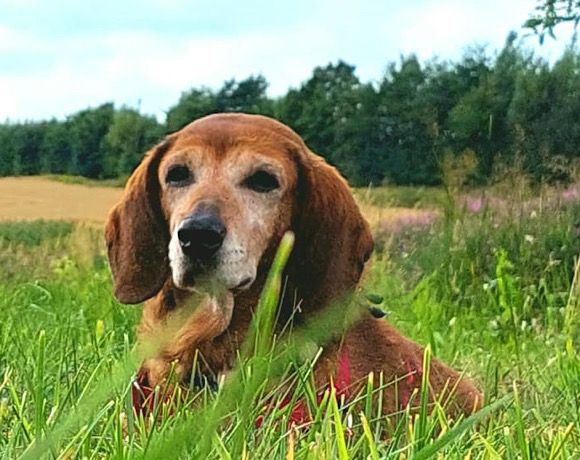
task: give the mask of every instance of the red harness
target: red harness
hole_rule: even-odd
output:
[[[140,370],[132,384],[131,390],[132,400],[132,404],[135,414],[139,415],[146,416],[153,412],[158,402],[158,398],[155,397],[154,390],[149,385],[147,374],[145,370]],[[170,394],[168,394],[162,400],[164,404],[170,400]]]
[[[331,385],[335,392],[335,395],[339,404],[344,400],[348,399],[351,382],[351,368],[349,355],[344,348],[340,353],[338,363],[336,376]],[[299,400],[292,409],[288,419],[288,427],[306,425],[311,419],[307,405],[304,400]],[[286,396],[280,403],[279,408],[282,409],[290,404],[292,399],[291,396]],[[264,423],[265,415],[261,415],[257,417],[255,424],[256,428],[260,428]],[[321,402],[324,392],[317,393],[317,403]],[[266,414],[271,411],[272,407],[268,407]]]
[[[417,384],[421,385],[422,375],[422,368],[418,368],[414,369],[412,365],[409,361],[405,361],[404,364],[406,368],[407,373],[405,378],[406,386],[399,386],[401,395],[400,406],[402,410],[409,405],[411,393],[418,388]]]
[[[132,385],[132,405],[136,414],[145,416],[153,412],[159,402],[165,404],[170,403],[173,396],[169,390],[166,395],[155,395],[154,391],[149,385],[146,372],[141,371]],[[347,400],[350,395],[352,379],[350,359],[345,347],[339,355],[336,377],[330,384],[334,390],[338,403]],[[422,372],[408,361],[404,361],[404,365],[407,372],[403,386],[399,384],[400,392],[400,406],[403,410],[409,404],[412,391],[416,389],[422,378]],[[298,426],[306,424],[311,420],[307,405],[304,400],[299,400],[293,408],[288,420],[289,426]],[[261,427],[268,412],[271,412],[271,405],[264,414],[257,417],[255,424],[257,428]],[[291,396],[286,396],[279,405],[280,410],[292,402]],[[317,394],[317,402],[321,403],[324,391]],[[172,414],[171,407],[169,413]]]
[[[153,389],[149,384],[146,371],[140,371],[132,385],[131,391],[133,408],[136,414],[146,416],[152,413],[159,403],[165,404],[170,402],[173,395],[170,391],[163,395],[156,395]],[[344,398],[346,400],[349,394],[349,387],[351,383],[351,371],[349,355],[344,349],[339,356],[336,378],[332,383],[332,387],[335,391],[336,396],[339,402]],[[292,410],[289,419],[289,425],[293,426],[307,423],[310,419],[308,408],[304,401],[300,400],[296,404]],[[281,403],[279,407],[284,409],[291,401],[292,397],[288,396]],[[256,420],[255,425],[259,428],[263,423],[264,419],[264,415],[260,415]],[[318,393],[318,403],[322,399],[323,393]]]

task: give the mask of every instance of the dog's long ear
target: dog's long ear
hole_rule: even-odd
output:
[[[299,296],[303,299],[302,312],[313,311],[342,296],[353,290],[359,280],[366,262],[369,258],[374,246],[373,240],[368,223],[363,217],[353,197],[348,185],[335,168],[326,163],[324,159],[314,154],[305,147],[297,156],[298,170],[298,184],[293,227],[296,233],[296,245],[290,264],[289,275],[298,290]]]
[[[115,296],[122,303],[133,304],[141,302],[157,294],[170,273],[168,257],[169,230],[161,208],[160,197],[160,186],[158,178],[158,166],[163,155],[170,147],[173,140],[167,139],[147,153],[144,159],[130,177],[121,200],[109,213],[105,229],[105,236],[107,245],[109,262],[112,270]]]

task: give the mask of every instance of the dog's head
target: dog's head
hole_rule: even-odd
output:
[[[282,235],[289,229],[296,233],[296,246],[287,271],[302,298],[309,298],[309,304],[321,304],[354,287],[370,254],[373,244],[368,225],[362,217],[346,183],[335,170],[321,158],[310,152],[300,137],[285,125],[266,117],[240,114],[219,114],[200,119],[174,134],[149,152],[130,178],[121,201],[110,213],[106,227],[106,237],[117,299],[125,303],[138,303],[155,295],[170,276],[178,288],[211,293],[225,289],[235,294],[248,289],[267,269]]]

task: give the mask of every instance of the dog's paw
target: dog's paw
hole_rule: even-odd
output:
[[[171,363],[163,359],[159,358],[152,358],[145,360],[142,366],[142,370],[146,373],[147,377],[147,381],[150,387],[154,387],[166,383],[171,371]]]
[[[147,374],[147,379],[151,387],[167,384],[169,381],[180,382],[184,379],[187,374],[188,370],[186,359],[184,357],[168,356],[161,357],[148,359],[143,363],[142,368]]]

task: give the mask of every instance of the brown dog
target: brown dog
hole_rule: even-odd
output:
[[[159,348],[154,357],[142,364],[151,385],[166,380],[172,362],[177,362],[177,376],[184,380],[190,376],[195,353],[199,352],[204,364],[200,372],[217,374],[228,371],[233,366],[237,351],[246,334],[272,258],[282,236],[289,228],[296,234],[296,244],[287,268],[286,302],[278,315],[281,327],[290,319],[299,324],[333,301],[354,290],[373,248],[371,233],[352,196],[348,186],[336,170],[310,151],[300,137],[288,127],[268,117],[240,114],[217,114],[197,120],[152,149],[130,178],[121,201],[110,213],[106,227],[106,238],[116,298],[123,303],[146,302],[139,331],[141,338],[154,338]],[[408,396],[420,385],[423,351],[420,346],[403,337],[386,322],[367,313],[339,337],[322,344],[323,354],[315,371],[317,381],[323,385],[344,364],[342,356],[347,356],[348,378],[352,383],[365,382],[369,372],[384,373],[384,382],[399,382],[388,387],[384,399],[384,413],[392,413],[408,402]],[[430,384],[432,398],[454,387],[453,412],[471,413],[481,405],[481,395],[475,387],[453,370],[435,359],[431,363]]]

